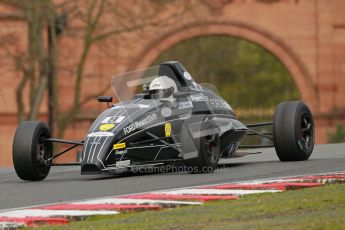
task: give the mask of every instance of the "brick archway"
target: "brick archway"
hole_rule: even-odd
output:
[[[313,111],[316,112],[319,110],[318,105],[318,95],[310,74],[303,63],[293,51],[293,50],[273,35],[263,30],[241,23],[230,23],[208,22],[210,23],[193,24],[187,25],[162,35],[156,39],[152,41],[139,53],[138,58],[132,61],[128,68],[130,70],[144,68],[150,65],[164,51],[176,44],[184,40],[199,36],[208,35],[226,35],[239,37],[259,45],[267,50],[277,57],[285,66],[292,76],[301,96],[302,100],[306,101]]]

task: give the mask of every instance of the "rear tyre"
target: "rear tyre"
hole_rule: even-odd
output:
[[[196,173],[212,173],[218,165],[220,154],[220,142],[219,133],[215,133],[209,135],[194,139],[194,143],[184,143],[188,138],[182,138],[181,143],[182,141],[182,147],[193,144],[196,146],[199,155],[195,158],[190,159],[183,161],[188,168],[187,169],[188,172],[193,174]],[[205,122],[204,120],[201,125],[200,130],[201,132],[209,130],[214,130],[219,128],[215,124],[209,121]]]
[[[308,107],[303,102],[299,101],[289,101],[280,103],[277,107],[274,115],[273,132],[274,140],[274,144],[278,158],[282,161],[300,161],[307,160],[310,156],[313,150],[314,146],[314,138],[315,132],[313,118],[311,113]]]
[[[50,170],[51,164],[50,158],[52,157],[53,147],[51,142],[44,141],[44,139],[51,137],[50,131],[47,127],[43,122],[33,121],[27,121],[20,124],[16,131],[13,144],[13,162],[16,173],[18,177],[24,180],[38,181],[46,178]]]

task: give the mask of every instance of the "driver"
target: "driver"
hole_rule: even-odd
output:
[[[166,76],[160,76],[156,78],[150,83],[149,90],[149,92],[151,96],[151,99],[160,99],[172,101],[173,99],[173,93],[177,91],[177,86],[175,82],[170,78]]]

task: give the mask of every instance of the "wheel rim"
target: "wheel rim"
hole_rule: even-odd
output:
[[[204,140],[205,145],[205,149],[206,155],[209,161],[209,162],[213,164],[217,162],[218,156],[218,152],[217,154],[218,145],[217,136],[215,133],[214,135],[210,135],[205,137],[205,142]]]
[[[44,141],[47,137],[43,132],[39,137],[36,146],[36,161],[35,161],[37,169],[42,173],[46,173],[50,166],[51,162],[52,161],[48,159],[51,158],[51,146],[49,142]]]
[[[314,127],[313,122],[310,116],[307,115],[309,114],[303,114],[300,124],[299,133],[298,146],[299,144],[300,149],[308,151],[313,148],[314,140]]]

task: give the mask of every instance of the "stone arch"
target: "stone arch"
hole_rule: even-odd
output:
[[[128,67],[129,70],[144,68],[148,66],[164,51],[176,44],[184,40],[199,36],[210,35],[225,35],[238,37],[249,41],[259,45],[273,54],[283,63],[290,73],[300,93],[302,100],[306,101],[314,112],[318,111],[318,96],[315,85],[312,80],[311,76],[304,64],[291,48],[287,46],[284,42],[268,32],[246,24],[231,22],[209,22],[205,23],[197,23],[186,25],[162,35],[148,44],[131,63]]]

